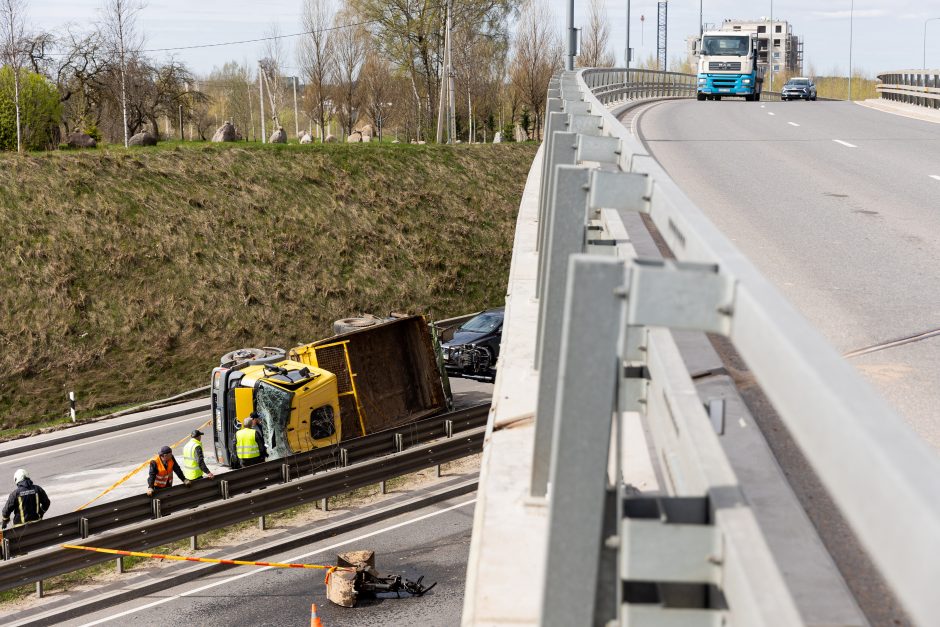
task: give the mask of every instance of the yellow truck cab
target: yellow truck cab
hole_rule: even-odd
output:
[[[234,457],[234,432],[253,411],[260,418],[269,459],[285,457],[292,454],[338,443],[342,436],[336,374],[287,359],[272,363],[251,364],[239,369],[219,367],[212,372],[213,392],[224,390],[231,402],[217,404],[214,419],[216,454],[220,463],[237,467]]]

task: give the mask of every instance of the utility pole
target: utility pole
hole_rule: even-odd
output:
[[[299,120],[297,100],[297,76],[292,77],[293,81],[293,94],[294,102],[295,124],[295,134],[299,141],[300,136],[299,131]]]
[[[574,68],[574,59],[576,55],[576,42],[577,32],[574,26],[574,0],[569,0],[567,10],[567,32],[568,36],[567,49],[567,54],[565,60],[565,69],[571,72]]]
[[[770,83],[770,91],[773,92],[773,86],[774,84],[773,79],[774,75],[773,71],[774,55],[774,29],[773,6],[773,0],[770,1],[770,18],[768,48],[768,64]]]
[[[854,8],[854,0],[851,1],[850,8],[850,27],[849,50],[849,66],[848,89],[848,100],[852,102],[852,85],[853,73],[852,60],[853,38]]]
[[[451,11],[452,5],[451,0],[448,0],[447,11],[447,19],[446,23],[447,35],[446,51],[447,57],[448,85],[448,143],[453,144],[456,139],[455,98],[455,83],[452,62],[452,20]]]
[[[259,93],[261,121],[261,129],[262,143],[266,143],[265,115],[264,110],[263,71],[260,61],[258,65],[259,69]]]
[[[625,62],[625,66],[629,73],[631,57],[630,38],[631,14],[631,0],[627,0],[626,13],[626,41]],[[629,83],[629,74],[628,74],[627,79]]]

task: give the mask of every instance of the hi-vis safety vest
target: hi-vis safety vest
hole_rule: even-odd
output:
[[[41,520],[39,494],[37,489],[33,488],[34,489],[22,491],[17,497],[19,520],[17,523],[14,516],[15,527],[30,522]],[[30,496],[35,500],[34,510],[36,518],[31,517],[27,518],[27,514],[24,505],[24,499],[28,499]]]
[[[164,467],[162,460],[158,454],[155,458],[157,468],[157,472],[154,481],[154,488],[164,488],[170,486],[172,483],[173,467],[174,461],[172,457]]]
[[[236,432],[236,454],[239,459],[244,460],[260,457],[260,451],[256,439],[256,432],[250,428],[243,428]]]
[[[189,480],[193,480],[203,477],[203,472],[199,466],[196,448],[202,448],[202,442],[192,437],[183,450],[183,459],[181,466],[184,476]]]

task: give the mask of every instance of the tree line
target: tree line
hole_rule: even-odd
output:
[[[452,16],[450,74],[454,79],[456,133],[461,141],[491,141],[497,131],[510,141],[515,135],[540,140],[548,82],[563,64],[562,37],[546,4],[537,0],[353,0],[300,0],[302,35],[283,35],[273,26],[267,32],[260,60],[228,62],[201,77],[175,58],[159,60],[145,48],[146,33],[140,28],[141,0],[102,0],[99,20],[85,27],[70,25],[51,33],[31,27],[26,0],[0,0],[0,150],[32,150],[57,147],[70,133],[85,133],[100,141],[127,144],[128,138],[144,130],[162,138],[205,140],[225,121],[232,122],[244,140],[259,140],[282,126],[290,136],[308,134],[316,141],[345,137],[368,124],[376,137],[393,133],[402,141],[433,140],[440,110],[441,81],[448,69],[444,53],[446,14]],[[600,0],[591,1],[591,18],[582,33],[581,66],[613,65],[613,56],[608,49],[609,29]]]

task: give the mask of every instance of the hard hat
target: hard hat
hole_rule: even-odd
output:
[[[14,478],[14,483],[18,483],[23,480],[30,478],[26,470],[21,468],[15,471]]]

